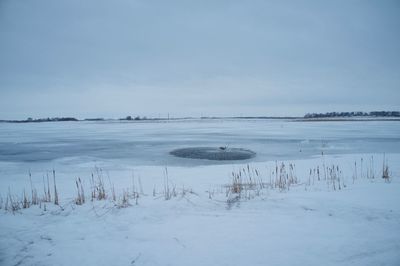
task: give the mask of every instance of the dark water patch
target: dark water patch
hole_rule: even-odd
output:
[[[251,150],[239,148],[217,147],[191,147],[189,148],[183,148],[174,150],[170,152],[170,154],[179,157],[183,158],[198,159],[202,159],[222,161],[227,160],[244,160],[252,158],[257,154]]]

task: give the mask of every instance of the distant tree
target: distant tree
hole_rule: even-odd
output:
[[[368,113],[366,112],[357,111],[359,112],[337,112],[317,113],[308,113],[303,117],[306,118],[319,118],[340,117],[351,117],[358,116],[356,117],[364,116],[385,117],[400,117],[400,112],[398,111],[373,111]]]

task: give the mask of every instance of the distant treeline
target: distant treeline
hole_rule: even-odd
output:
[[[308,113],[303,117],[306,118],[324,118],[345,117],[400,117],[400,112],[398,111],[373,111],[371,112],[338,112],[318,113]]]
[[[28,118],[24,120],[0,120],[0,122],[19,123],[33,123],[48,122],[52,122],[73,121],[103,121],[107,119],[101,118],[88,118],[81,120],[78,119],[73,117],[54,117],[52,118],[40,118],[38,119]],[[145,117],[141,117],[137,116],[136,117],[128,116],[127,117],[118,119],[119,120],[129,120],[127,121],[133,120],[137,120],[135,121],[142,120],[157,120],[155,119],[149,119]]]
[[[0,120],[0,122],[17,123],[29,123],[52,122],[75,121],[103,121],[108,120],[113,121],[135,121],[148,120],[157,121],[187,119],[196,119],[196,117],[169,118],[148,118],[145,116],[142,117],[138,116],[133,117],[131,116],[125,116],[127,117],[116,119],[94,118],[86,118],[82,120],[72,117],[64,117],[42,118],[37,119],[29,118],[22,120]],[[338,112],[316,113],[308,113],[304,115],[304,119],[321,118],[338,118],[361,117],[400,117],[400,111],[373,111],[371,112]],[[300,119],[300,117],[279,117],[259,116],[255,117],[251,116],[242,116],[240,117],[201,117],[201,119]]]
[[[53,118],[40,118],[38,119],[28,118],[25,120],[2,120],[3,122],[20,123],[25,123],[38,122],[36,123],[43,122],[50,122],[67,121],[79,121],[78,119],[71,117],[55,117]]]
[[[147,117],[143,117],[137,116],[133,118],[132,116],[128,116],[124,118],[120,118],[119,120],[125,120],[129,121],[134,120],[138,121],[139,120],[148,120]]]
[[[130,116],[127,116],[123,118],[119,118],[118,120],[122,121],[126,120],[127,121],[137,120],[135,121],[142,120],[160,120],[160,118],[148,118],[145,116],[142,117],[138,116],[134,117]],[[102,121],[107,120],[103,118],[88,118],[83,120],[88,121]],[[109,120],[114,120],[112,119],[107,119]]]

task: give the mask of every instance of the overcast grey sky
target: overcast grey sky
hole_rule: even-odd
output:
[[[354,0],[332,1],[174,1],[128,0],[119,1],[82,0],[0,0],[0,118],[13,119],[54,116],[99,117],[119,117],[129,115],[165,116],[169,113],[174,116],[229,115],[302,115],[306,112],[393,110],[400,110],[400,1],[358,1]]]

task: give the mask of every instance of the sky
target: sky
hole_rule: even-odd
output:
[[[100,117],[113,118],[138,115],[152,117],[217,116],[301,116],[308,112],[400,110],[400,1],[375,0],[299,1],[226,1],[222,0],[184,1],[121,0],[115,1],[93,0],[0,0],[0,119],[16,119],[63,116],[86,118]]]

